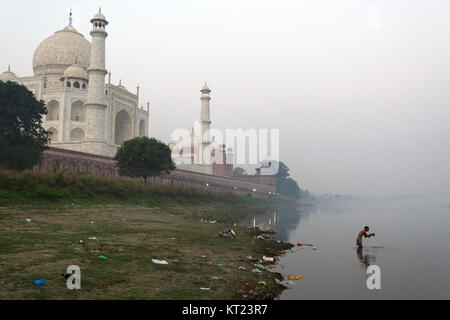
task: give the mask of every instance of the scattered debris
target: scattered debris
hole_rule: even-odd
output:
[[[209,291],[212,289],[210,288],[200,288],[200,290],[205,291]]]
[[[27,217],[26,222],[31,223],[32,221],[32,220],[28,218]]]
[[[154,264],[163,265],[168,265],[169,263],[167,261],[161,260],[152,259],[152,261]]]
[[[97,240],[97,238],[95,237],[90,237],[89,240]]]
[[[104,256],[99,256],[98,258],[102,259],[107,260],[108,258]]]
[[[288,278],[289,280],[296,281],[304,279],[303,276],[292,276]]]
[[[251,271],[254,273],[262,273],[262,271],[258,269],[255,269]]]
[[[261,224],[256,227],[256,228],[263,232],[273,232],[273,229],[270,227],[264,224]]]
[[[265,281],[261,281],[256,284],[261,285],[265,285],[263,286],[268,287],[267,283]]]
[[[263,265],[259,264],[255,264],[254,266],[258,269],[261,270],[265,270],[265,267]]]
[[[46,283],[46,279],[41,279],[43,280],[35,280],[34,283],[35,285],[40,286],[45,285]]]
[[[237,237],[236,233],[231,229],[229,229],[219,233],[219,237],[228,239],[233,238],[237,238]]]
[[[269,262],[274,262],[274,258],[269,257],[265,257],[264,255],[263,259],[264,261]]]

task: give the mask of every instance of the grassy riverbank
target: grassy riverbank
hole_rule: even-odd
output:
[[[237,239],[220,239],[217,234],[244,216],[275,208],[279,203],[270,201],[204,191],[163,186],[150,187],[123,183],[89,177],[62,177],[57,175],[19,174],[0,172],[0,286],[0,299],[244,299],[274,298],[284,289],[275,282],[280,275],[266,271],[253,273],[254,267],[243,261],[248,257],[274,256],[290,246],[273,241],[257,240],[253,230],[233,227],[238,235]],[[69,291],[61,274],[69,265],[79,265],[82,271],[82,290]],[[34,280],[44,278],[48,281],[43,287],[34,286]],[[169,265],[155,265],[151,259],[166,260]],[[203,220],[214,220],[219,222],[212,224]],[[260,285],[259,281],[265,281],[268,286]]]

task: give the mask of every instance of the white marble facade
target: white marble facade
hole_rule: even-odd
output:
[[[51,146],[66,149],[111,157],[115,155],[118,147],[125,141],[138,136],[148,136],[149,128],[149,103],[145,108],[139,106],[139,86],[136,93],[129,92],[120,82],[117,86],[111,83],[111,74],[106,72],[105,63],[105,43],[107,35],[106,28],[108,23],[100,11],[91,21],[92,25],[91,37],[93,42],[89,41],[73,27],[70,19],[69,25],[42,42],[35,51],[33,58],[33,66],[34,76],[26,77],[17,77],[10,68],[0,76],[0,81],[12,81],[24,85],[35,94],[37,99],[45,101],[48,111],[44,119],[44,127],[51,132]]]

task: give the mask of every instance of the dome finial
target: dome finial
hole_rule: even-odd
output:
[[[72,7],[70,10],[69,21],[69,26],[72,26],[72,22],[73,20],[72,15],[73,15],[72,11]]]
[[[12,66],[8,65],[8,72],[11,72],[11,67]]]

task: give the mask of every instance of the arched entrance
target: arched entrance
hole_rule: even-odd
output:
[[[54,128],[49,128],[51,129],[48,129],[49,134],[50,132],[50,142],[53,143],[59,142],[58,141],[58,131]]]
[[[48,103],[47,108],[48,111],[46,119],[48,121],[55,121],[59,120],[59,103],[55,100],[53,100]]]
[[[81,101],[77,101],[73,103],[71,107],[71,119],[72,121],[81,122],[85,122],[86,108],[84,105],[85,104]]]
[[[70,134],[70,140],[71,142],[82,141],[84,139],[85,135],[84,131],[82,129],[78,128],[77,128],[73,130],[72,130]]]
[[[131,139],[132,138],[131,127],[131,119],[128,113],[124,110],[123,110],[118,113],[117,114],[115,120],[115,144],[117,145],[121,145],[126,141]]]
[[[139,135],[140,137],[144,137],[147,136],[146,129],[146,125],[144,120],[141,120],[139,124]]]

